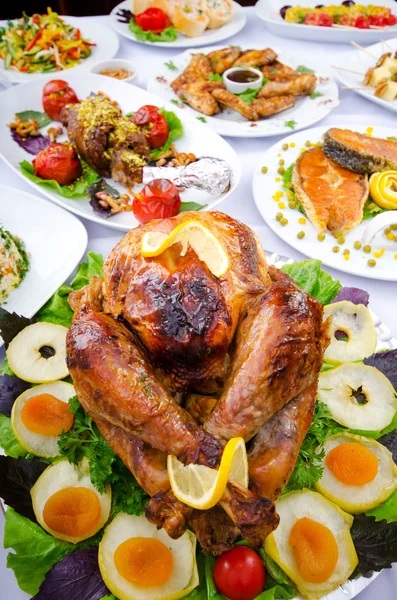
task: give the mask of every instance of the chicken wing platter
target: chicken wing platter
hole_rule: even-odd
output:
[[[318,257],[326,264],[343,271],[362,276],[397,281],[397,197],[395,189],[397,177],[397,131],[381,127],[362,127],[360,132],[343,127],[317,128],[283,139],[282,143],[275,144],[263,157],[254,174],[253,187],[255,202],[267,224],[283,239],[309,257]]]
[[[271,48],[243,50],[237,46],[207,48],[204,52],[189,50],[160,67],[157,74],[149,80],[148,90],[173,103],[209,125],[221,135],[249,137],[260,137],[281,134],[306,127],[325,117],[338,103],[338,91],[333,79],[326,73],[316,73],[314,69],[302,64],[297,58],[291,59],[284,57]]]
[[[69,285],[63,285],[32,320],[0,310],[0,329],[6,345],[6,362],[1,366],[0,442],[5,455],[0,457],[0,494],[6,506],[5,546],[15,551],[7,557],[22,590],[39,599],[56,592],[58,600],[69,599],[71,590],[84,599],[88,580],[98,599],[143,600],[234,598],[239,584],[239,598],[260,599],[264,591],[290,598],[342,598],[351,598],[370,582],[369,574],[391,566],[397,560],[396,523],[397,466],[394,461],[397,430],[397,380],[395,340],[368,309],[369,296],[363,289],[345,288],[322,269],[320,260],[271,264],[255,233],[247,226],[220,212],[190,212],[140,225],[125,235],[106,258],[90,252]]]
[[[393,112],[397,112],[397,61],[396,57],[397,45],[397,40],[393,39],[369,47],[360,49],[343,56],[342,61],[338,61],[339,64],[334,66],[338,78],[345,87],[376,103]]]

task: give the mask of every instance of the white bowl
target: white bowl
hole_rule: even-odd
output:
[[[255,68],[241,66],[243,67],[232,67],[224,72],[223,76],[223,80],[226,85],[226,90],[234,94],[239,94],[244,92],[249,89],[254,90],[261,88],[262,86],[263,77],[262,72]],[[229,75],[240,70],[249,71],[258,76],[257,80],[250,82],[236,82],[229,79]]]
[[[135,64],[128,60],[120,59],[111,59],[109,60],[100,62],[95,65],[91,68],[91,72],[97,74],[102,74],[101,71],[108,69],[123,69],[127,71],[131,71],[132,75],[124,79],[119,80],[121,81],[130,83],[135,79],[138,73],[138,69]]]

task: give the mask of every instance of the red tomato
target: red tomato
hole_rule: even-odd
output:
[[[158,113],[158,107],[151,105],[143,105],[130,119],[137,125],[141,126],[145,125],[154,120]]]
[[[178,214],[181,205],[181,201],[178,189],[173,183],[166,179],[155,179],[142,189],[140,193],[135,196],[133,203],[133,212],[138,221],[145,223],[153,219],[166,218],[174,216]]]
[[[252,600],[264,590],[266,579],[266,573],[265,568],[258,554],[250,548],[245,546],[235,546],[234,548],[226,552],[217,559],[214,566],[213,576],[215,584],[219,592],[225,596],[230,600]]]
[[[33,161],[33,165],[35,169],[35,175],[47,180],[55,180],[61,185],[70,185],[81,175],[82,169],[80,160],[75,150],[69,144],[53,143],[47,148],[40,152]]]
[[[359,15],[355,20],[353,24],[354,27],[362,29],[369,29],[369,22],[368,18],[363,15]]]
[[[158,107],[151,105],[143,105],[130,119],[137,125],[141,126],[148,125],[145,135],[150,148],[158,148],[164,145],[168,138],[169,130],[166,118],[158,112]]]
[[[319,26],[325,26],[330,27],[333,25],[333,21],[331,17],[326,13],[308,13],[305,18],[304,24],[308,25]]]
[[[46,114],[53,120],[58,121],[61,110],[65,105],[79,102],[79,100],[73,89],[69,87],[68,82],[61,80],[52,80],[45,85],[43,91],[43,107]]]
[[[158,8],[148,8],[143,12],[139,14],[135,15],[135,20],[139,27],[141,27],[144,32],[149,30],[155,33],[160,33],[171,25],[170,19],[165,12]]]

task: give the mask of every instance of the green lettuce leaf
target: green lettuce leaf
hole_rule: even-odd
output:
[[[24,450],[15,437],[11,425],[11,419],[3,414],[0,414],[0,445],[3,449],[5,454],[13,458],[26,457],[28,453]]]
[[[207,205],[197,204],[199,203],[193,202],[182,202],[181,204],[180,211],[178,212],[195,211],[199,211],[204,209]]]
[[[103,270],[103,260],[102,255],[89,252],[85,262],[81,263],[73,280],[69,285],[62,285],[39,311],[36,316],[38,321],[44,321],[62,325],[66,327],[70,326],[73,315],[73,312],[68,303],[68,296],[71,291],[80,289],[87,284],[92,276],[102,276]]]
[[[171,42],[175,41],[178,37],[178,33],[177,29],[172,26],[168,27],[158,34],[154,33],[151,31],[144,31],[135,21],[133,17],[129,23],[129,28],[131,32],[135,34],[136,38],[141,41],[158,42]]]
[[[380,521],[385,520],[389,523],[397,521],[397,489],[389,498],[389,499],[379,506],[366,512],[365,515],[375,517],[376,522]]]
[[[2,365],[0,365],[0,375],[5,375],[3,374],[12,375],[10,376],[15,375],[9,366],[7,356],[4,360]]]
[[[153,161],[157,160],[161,155],[168,151],[172,144],[183,135],[184,132],[182,123],[176,114],[163,108],[159,108],[159,113],[163,115],[166,119],[169,131],[168,138],[166,142],[162,147],[154,149],[150,152],[150,160]]]
[[[37,111],[32,110],[28,110],[15,114],[23,121],[27,121],[30,119],[36,120],[40,128],[45,126],[52,122],[52,120],[47,114]]]
[[[100,176],[86,163],[82,161],[83,172],[82,176],[69,186],[61,185],[54,180],[45,180],[39,177],[34,174],[34,168],[32,164],[25,160],[18,164],[23,175],[35,183],[39,185],[53,189],[63,196],[69,198],[74,198],[84,196],[87,188],[95,182]]]
[[[379,206],[378,206],[370,197],[366,202],[364,206],[363,215],[363,220],[366,220],[386,211],[388,209],[384,209]]]
[[[313,260],[309,259],[288,264],[281,268],[286,273],[305,291],[315,298],[324,305],[328,304],[336,297],[341,286],[341,284],[338,280],[334,280],[330,275],[321,269],[322,264],[320,260]]]

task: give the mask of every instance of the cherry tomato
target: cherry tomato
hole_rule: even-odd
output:
[[[266,578],[266,573],[265,568],[258,554],[250,548],[245,546],[235,546],[234,548],[226,552],[217,559],[214,566],[213,576],[215,584],[219,592],[225,596],[230,600],[252,600],[262,592],[265,586]]]
[[[135,196],[133,203],[133,212],[138,221],[145,223],[153,219],[166,218],[174,216],[178,214],[181,205],[181,201],[178,189],[173,183],[166,179],[154,179],[142,189],[140,193]]]
[[[362,29],[369,29],[369,22],[368,18],[363,15],[359,15],[355,20],[353,24],[354,27]]]
[[[137,125],[141,126],[148,125],[145,135],[150,148],[158,148],[164,145],[168,138],[169,130],[166,118],[161,114],[159,112],[157,107],[152,105],[143,105],[130,119]]]
[[[55,180],[61,185],[70,185],[81,175],[82,169],[80,160],[74,148],[67,144],[57,143],[53,143],[47,148],[40,152],[33,161],[33,165],[35,169],[35,175],[47,180]]]
[[[68,82],[61,80],[52,80],[45,85],[43,91],[43,107],[45,112],[52,120],[57,121],[59,120],[60,112],[65,105],[79,102],[79,100],[73,89],[69,87]]]
[[[160,33],[171,25],[170,19],[165,12],[158,8],[148,8],[143,12],[139,14],[135,15],[135,20],[139,27],[141,27],[144,32],[149,30],[155,33]]]
[[[154,120],[158,114],[158,107],[151,105],[143,105],[130,119],[137,125],[141,126],[145,125]]]

